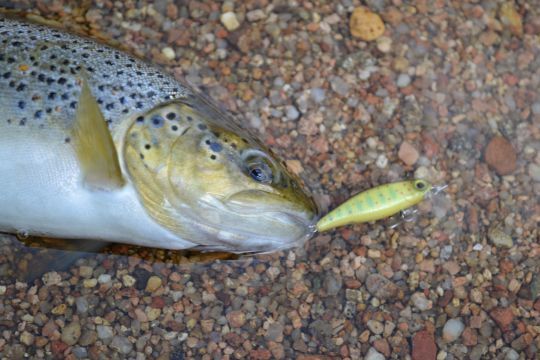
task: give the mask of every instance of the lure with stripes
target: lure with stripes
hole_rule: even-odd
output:
[[[417,179],[413,180],[393,183],[375,187],[356,195],[323,217],[316,225],[316,229],[320,232],[325,231],[342,226],[352,224],[373,221],[389,217],[399,212],[419,203],[424,199],[425,195],[431,191],[432,185],[426,181]]]

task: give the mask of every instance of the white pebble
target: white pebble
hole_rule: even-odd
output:
[[[371,347],[366,355],[365,360],[385,360],[385,356],[378,352],[375,348]]]
[[[233,31],[239,28],[240,24],[234,12],[226,12],[221,15],[220,19],[222,23],[228,31]]]
[[[464,324],[458,319],[451,319],[446,322],[446,323],[443,328],[443,339],[449,342],[452,342],[458,339],[464,330]]]
[[[111,280],[111,275],[107,274],[101,274],[98,278],[98,282],[102,284],[109,283]]]
[[[388,163],[388,161],[387,157],[383,154],[382,154],[378,156],[376,162],[376,166],[382,169],[386,167]]]
[[[378,39],[377,40],[377,46],[378,50],[384,53],[386,53],[390,52],[392,46],[392,42],[391,38],[384,36],[383,36]]]
[[[290,105],[286,107],[286,115],[288,120],[295,120],[298,118],[300,114],[296,107],[292,105]]]
[[[400,74],[398,77],[397,82],[397,86],[401,88],[408,86],[410,84],[411,80],[410,76],[407,74]]]
[[[164,55],[166,59],[170,60],[174,60],[176,56],[176,54],[174,50],[170,47],[164,47],[162,50],[162,54]]]

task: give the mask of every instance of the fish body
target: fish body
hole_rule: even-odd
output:
[[[238,252],[251,251],[267,251],[295,246],[308,237],[317,212],[316,205],[295,176],[289,173],[283,163],[234,121],[193,90],[152,66],[115,49],[56,29],[0,17],[0,178],[0,231],[65,238],[87,238],[171,249],[198,248]]]
[[[389,217],[422,201],[427,193],[431,190],[432,186],[426,181],[422,180],[412,180],[382,185],[369,189],[354,196],[335,209],[330,212],[318,221],[316,227],[318,231],[326,231],[344,225],[373,221]]]

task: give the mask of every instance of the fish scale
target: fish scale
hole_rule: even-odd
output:
[[[120,119],[133,114],[147,111],[162,101],[186,97],[189,93],[189,89],[179,86],[178,82],[168,75],[158,72],[144,62],[129,56],[113,48],[57,30],[0,17],[0,90],[3,95],[0,99],[0,106],[8,115],[7,119],[11,124],[43,127],[47,125],[47,118],[63,119],[68,122],[73,121],[80,93],[79,77],[86,73],[90,87],[102,109],[104,117],[113,128]],[[25,99],[15,104],[8,101],[14,98]],[[92,56],[97,52],[100,56]]]

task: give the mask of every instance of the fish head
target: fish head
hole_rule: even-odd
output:
[[[219,119],[220,113],[195,106],[188,103],[176,101],[159,107],[134,120],[126,135],[124,159],[130,178],[135,185],[148,212],[156,221],[183,239],[199,244],[201,249],[237,252],[265,252],[292,247],[299,244],[311,235],[318,213],[317,205],[299,178],[290,172],[282,161],[253,137],[232,123]]]

